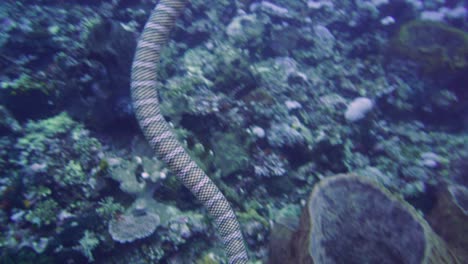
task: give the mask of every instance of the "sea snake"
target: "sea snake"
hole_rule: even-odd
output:
[[[240,227],[236,217],[228,201],[213,182],[198,166],[190,157],[175,136],[170,127],[160,112],[157,88],[157,70],[160,58],[160,52],[167,42],[170,31],[173,27],[176,19],[185,6],[187,0],[161,0],[153,10],[145,26],[138,42],[131,73],[131,93],[134,110],[140,126],[146,138],[158,157],[163,160],[182,182],[207,209],[213,218],[224,245],[229,263],[238,264],[249,262]]]

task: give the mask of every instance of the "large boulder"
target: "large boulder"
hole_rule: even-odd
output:
[[[437,198],[436,204],[429,215],[429,222],[436,233],[441,236],[456,254],[467,263],[468,259],[468,188],[462,185],[452,184],[440,188]]]
[[[378,185],[355,175],[343,174],[324,179],[314,187],[301,217],[299,229],[292,240],[294,251],[294,259],[289,263],[349,263],[419,263],[461,263],[447,248],[445,243],[435,234],[424,219],[409,204]]]
[[[392,42],[391,49],[397,53],[418,62],[422,65],[425,72],[432,73],[443,72],[444,74],[454,72],[465,71],[468,66],[468,33],[445,24],[438,22],[422,20],[415,20],[407,23],[403,24],[398,33]]]

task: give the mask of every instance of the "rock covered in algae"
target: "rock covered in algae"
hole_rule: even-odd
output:
[[[294,263],[419,263],[461,263],[447,248],[446,244],[435,234],[424,219],[408,204],[378,185],[354,175],[342,174],[325,179],[315,186],[304,209],[300,222],[300,227],[293,240],[294,248],[296,250]]]
[[[441,236],[458,256],[466,262],[468,261],[468,189],[464,186],[455,184],[453,185],[445,186],[439,191],[436,204],[429,216],[429,222],[436,233]]]
[[[407,23],[403,24],[393,42],[392,47],[397,53],[422,63],[426,72],[433,73],[440,71],[444,72],[451,71],[462,71],[468,67],[468,33],[440,22],[418,20],[414,20]]]

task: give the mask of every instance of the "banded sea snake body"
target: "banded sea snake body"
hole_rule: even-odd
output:
[[[179,14],[183,10],[187,0],[161,0],[153,10],[145,26],[138,42],[131,73],[131,94],[135,113],[140,126],[146,138],[158,157],[164,161],[183,183],[207,209],[213,218],[224,246],[229,263],[238,264],[248,263],[248,258],[239,224],[233,211],[228,201],[213,182],[198,166],[190,157],[173,133],[169,125],[165,120],[160,111],[157,89],[157,70],[160,58],[160,52],[167,42],[169,34]]]

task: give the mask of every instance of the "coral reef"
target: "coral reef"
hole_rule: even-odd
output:
[[[466,256],[465,218],[448,188],[458,190],[466,184],[468,138],[466,56],[466,3],[460,0],[351,1],[329,0],[289,1],[222,0],[218,1],[193,0],[177,21],[166,48],[162,51],[159,77],[161,110],[187,151],[221,188],[239,217],[253,264],[275,255],[278,263],[287,263],[294,255],[286,241],[294,237],[301,206],[305,206],[312,188],[336,173],[354,173],[382,185],[408,202],[427,218],[433,229],[456,255]],[[67,1],[60,0],[18,1],[0,1],[0,207],[0,263],[150,263],[221,263],[224,257],[208,218],[203,217],[203,210],[188,191],[152,154],[140,134],[134,118],[128,90],[130,64],[135,43],[156,1],[137,0]],[[108,229],[123,220],[139,218],[154,221],[141,236],[133,237],[120,229],[115,241]],[[365,107],[346,115],[355,98],[368,98]],[[147,207],[136,209],[140,200],[146,201]],[[417,227],[419,219],[407,221]],[[355,122],[348,122],[356,117],[364,117]],[[335,206],[349,205],[345,200]]]

